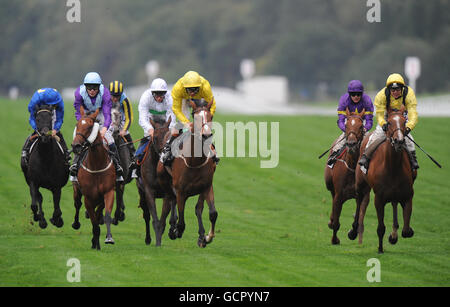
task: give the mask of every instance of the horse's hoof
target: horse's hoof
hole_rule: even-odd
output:
[[[79,222],[75,222],[72,224],[72,228],[76,230],[78,230],[80,227],[80,223]]]
[[[333,237],[331,241],[332,245],[339,245],[340,244],[340,240],[336,237],[334,239]]]
[[[172,229],[170,229],[168,233],[168,235],[171,240],[175,240],[177,237],[176,230]]]
[[[205,238],[199,238],[197,243],[200,248],[205,248],[207,243],[206,242]]]
[[[53,216],[50,220],[51,223],[55,226],[59,228],[61,228],[62,227],[64,223],[62,218],[59,218],[61,217],[54,219]]]
[[[395,245],[397,243],[398,239],[398,237],[393,238],[391,234],[389,237],[389,242],[390,244]]]
[[[45,229],[47,226],[47,222],[44,220],[40,220],[39,223],[39,225],[41,229]]]
[[[106,237],[105,242],[103,243],[108,244],[115,244],[115,242],[113,238],[111,237]]]
[[[122,222],[125,220],[125,214],[123,211],[119,216],[119,221]]]
[[[350,229],[348,233],[348,238],[351,240],[355,240],[357,236],[357,232],[355,230],[351,229]]]
[[[118,219],[114,218],[112,220],[112,224],[116,226],[118,225]]]
[[[35,222],[39,221],[39,216],[37,214],[33,214],[33,219]]]
[[[414,233],[413,229],[411,228],[409,228],[409,229],[405,231],[406,230],[402,231],[402,237],[405,238],[409,238],[413,237]]]
[[[145,243],[146,245],[150,245],[151,243],[151,238],[150,237],[145,239]]]

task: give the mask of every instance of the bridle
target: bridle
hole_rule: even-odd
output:
[[[363,123],[364,123],[362,118],[360,116],[354,115],[352,115],[347,118],[347,121],[351,119],[349,118],[355,119],[355,118],[360,120],[362,125],[361,126],[360,130],[362,130],[362,136],[360,139],[358,136],[358,132],[360,131],[353,131],[345,132],[346,145],[348,146],[347,140],[348,142],[348,137],[353,134],[356,138],[358,141],[357,143],[358,147],[359,147],[361,143],[364,136]]]

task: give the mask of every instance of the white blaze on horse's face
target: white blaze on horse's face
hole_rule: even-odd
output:
[[[207,115],[207,111],[202,110],[197,114],[195,116],[195,121],[194,119],[195,125],[195,132],[200,130],[201,134],[202,135],[204,135],[208,136],[212,134],[211,127],[210,128],[211,123],[208,122]],[[198,127],[198,125],[200,122],[202,126]]]

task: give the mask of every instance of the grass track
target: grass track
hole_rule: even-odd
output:
[[[189,199],[186,208],[186,230],[182,240],[170,241],[165,232],[161,248],[144,245],[144,223],[134,182],[127,186],[125,195],[126,221],[112,228],[116,245],[107,247],[101,239],[102,250],[98,252],[90,249],[91,228],[89,220],[81,219],[81,228],[77,232],[71,228],[74,212],[71,184],[64,187],[61,200],[64,228],[58,229],[51,224],[43,231],[32,221],[29,192],[19,165],[21,146],[31,130],[28,124],[27,101],[0,100],[2,111],[0,115],[1,139],[0,165],[0,286],[371,286],[448,286],[450,282],[450,202],[449,165],[450,150],[448,118],[422,118],[413,133],[415,140],[444,166],[440,170],[423,154],[418,152],[420,168],[415,190],[412,224],[416,235],[410,239],[400,238],[396,246],[389,245],[385,235],[385,254],[377,255],[376,216],[372,198],[366,215],[364,244],[360,245],[347,239],[346,233],[350,227],[355,207],[354,201],[346,202],[341,214],[340,246],[331,246],[331,231],[327,227],[331,206],[331,197],[324,184],[323,175],[325,159],[316,159],[339,134],[335,117],[307,116],[248,116],[216,115],[215,120],[222,123],[229,121],[280,122],[280,161],[275,169],[260,169],[260,158],[237,158],[223,157],[217,169],[214,182],[216,205],[219,215],[217,225],[218,233],[213,243],[204,249],[197,248],[197,223],[194,212],[196,198]],[[81,283],[70,284],[66,281],[67,260],[74,257],[81,261]],[[375,257],[381,261],[381,283],[371,284],[366,281],[367,260]],[[75,122],[73,107],[67,102],[63,133],[69,144]],[[44,209],[47,219],[51,216],[53,208],[50,191],[43,190]],[[385,223],[389,233],[392,223],[392,210],[387,205]],[[134,122],[131,131],[134,140],[142,136],[142,129]],[[206,206],[204,216],[205,228],[209,227]],[[107,230],[102,226],[102,239]],[[162,204],[158,200],[158,213]]]

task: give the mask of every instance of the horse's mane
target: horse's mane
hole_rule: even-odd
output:
[[[152,118],[153,121],[158,124],[163,125],[166,123],[166,116],[164,115],[154,115]]]

